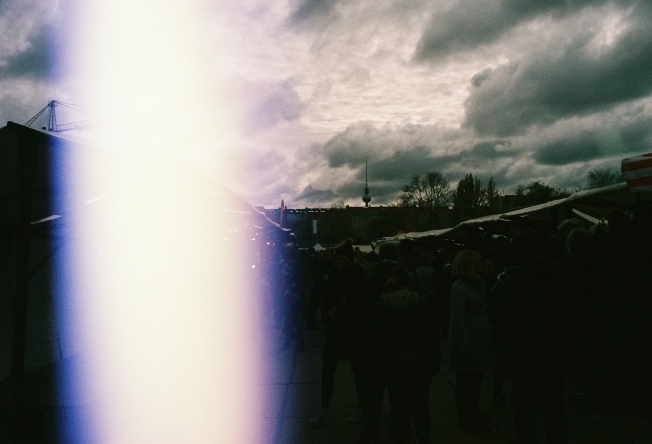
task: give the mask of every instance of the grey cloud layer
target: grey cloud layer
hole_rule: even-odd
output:
[[[5,80],[10,79],[24,79],[48,81],[53,82],[59,79],[63,76],[62,67],[64,61],[62,56],[63,52],[60,49],[60,42],[56,35],[55,31],[49,27],[45,27],[37,34],[30,36],[28,43],[25,49],[14,53],[6,57],[3,65],[0,65],[0,74]]]
[[[621,158],[648,151],[652,143],[652,112],[645,108],[632,113],[630,108],[624,106],[624,110],[602,114],[600,121],[589,118],[568,120],[539,130],[532,130],[522,137],[471,139],[460,128],[457,139],[451,134],[436,138],[437,128],[426,126],[414,126],[395,128],[393,132],[364,125],[358,128],[352,127],[332,138],[317,150],[331,168],[345,167],[358,171],[355,176],[334,186],[323,188],[316,193],[319,181],[301,194],[301,199],[310,197],[311,201],[304,201],[298,206],[317,205],[316,198],[323,198],[321,204],[328,206],[336,200],[351,200],[354,204],[359,200],[365,177],[365,156],[368,156],[369,185],[375,204],[388,204],[394,202],[401,189],[415,173],[421,175],[433,170],[441,172],[454,188],[465,174],[471,173],[485,182],[492,176],[502,192],[513,193],[517,186],[540,180],[552,186],[572,189],[585,185],[586,175],[592,168],[618,169]],[[392,142],[389,149],[375,151],[374,147],[387,136]],[[397,133],[409,134],[411,137],[397,137]]]
[[[562,0],[540,1],[474,1],[452,1],[433,14],[415,48],[414,61],[419,65],[437,66],[445,57],[465,52],[471,57],[479,50],[486,59],[490,55],[502,63],[491,64],[469,79],[469,94],[464,103],[463,127],[444,138],[434,137],[428,126],[377,128],[364,124],[354,124],[322,145],[324,158],[331,168],[346,167],[359,170],[354,183],[345,183],[333,189],[336,195],[355,193],[349,197],[354,200],[364,176],[364,156],[369,155],[370,185],[378,203],[392,201],[412,174],[422,174],[430,170],[440,171],[454,183],[470,171],[484,180],[494,176],[499,188],[509,192],[518,185],[535,180],[544,180],[558,187],[582,187],[585,173],[596,167],[618,168],[620,157],[649,151],[652,140],[651,120],[652,63],[652,7],[645,1],[622,1],[590,0],[571,2]],[[535,25],[543,28],[541,36],[527,35]]]
[[[597,49],[593,48],[595,35],[581,32],[566,43],[560,38],[558,44],[565,45],[559,56],[559,50],[529,54],[518,60],[478,73],[472,80],[473,88],[465,104],[466,114],[465,124],[471,127],[479,134],[512,135],[524,131],[531,125],[547,125],[569,116],[595,113],[609,106],[649,95],[652,90],[652,33],[649,24],[652,19],[652,8],[641,5],[628,17],[626,30],[609,46]]]
[[[574,122],[579,129],[575,131],[560,129],[560,134],[550,139],[543,138],[534,148],[534,160],[541,165],[554,166],[561,166],[572,163],[585,162],[598,159],[623,158],[649,151],[652,144],[652,115],[649,111],[641,110],[633,119],[626,116],[618,116],[618,112],[614,111],[610,114],[599,119],[591,120],[587,119],[584,123]]]
[[[332,190],[328,189],[319,189],[312,185],[307,185],[296,197],[296,201],[301,203],[306,202],[312,202],[326,204],[327,207],[329,203],[334,203],[338,199],[338,195]],[[316,206],[325,206],[323,205],[313,205]],[[302,205],[295,205],[300,207]]]
[[[368,176],[374,204],[388,204],[394,202],[403,185],[415,174],[422,175],[434,170],[442,172],[454,187],[465,174],[472,173],[485,181],[492,177],[501,179],[503,185],[513,185],[505,178],[508,174],[505,166],[520,151],[508,141],[500,139],[484,140],[469,144],[466,140],[460,137],[461,141],[451,142],[451,134],[435,126],[413,125],[395,128],[391,131],[386,128],[379,129],[367,124],[359,124],[348,128],[325,143],[320,151],[331,168],[348,168],[358,171],[353,177],[332,187],[332,194],[323,189],[317,194],[312,186],[308,189],[311,193],[303,192],[300,197],[349,198],[355,202],[362,191],[365,178],[365,157],[368,157]],[[374,150],[379,144],[385,146],[378,150]],[[460,129],[458,136],[464,133]]]
[[[295,24],[308,22],[322,18],[329,15],[333,10],[338,2],[338,0],[301,0],[290,17],[290,22]]]
[[[58,23],[56,19],[58,7],[57,2],[33,0],[22,2],[4,2],[0,10],[0,27],[2,31],[0,38],[0,74],[5,79],[20,78],[44,79],[58,73],[54,72],[58,65],[58,59],[62,57],[60,49],[61,40],[64,33],[62,29],[55,29]]]
[[[229,33],[233,46],[242,40],[259,46],[232,57],[229,114],[242,125],[242,151],[248,155],[256,204],[276,203],[283,196],[289,206],[327,206],[342,201],[360,205],[367,157],[373,205],[393,202],[412,175],[438,170],[454,184],[469,172],[485,180],[493,176],[499,189],[506,191],[533,180],[543,180],[554,186],[575,187],[589,168],[618,165],[619,158],[651,150],[652,134],[652,6],[645,0],[443,0],[439,1],[389,0],[292,0],[290,12],[273,3],[260,1],[260,7],[241,6],[251,17],[237,16],[253,30],[246,40],[238,32]],[[48,2],[34,1],[28,10],[1,3],[0,22],[7,30],[0,38],[0,117],[9,120],[7,109],[26,120],[50,99],[43,91],[62,76],[67,59],[61,48],[61,23],[39,13]]]
[[[553,15],[558,17],[573,13],[585,6],[605,4],[606,0],[579,0],[571,2],[564,0],[485,0],[480,2],[473,0],[455,1],[442,11],[436,11],[432,16],[428,25],[423,34],[414,55],[415,59],[422,61],[449,55],[456,52],[474,49],[479,46],[493,43],[515,27],[538,16],[545,15]]]
[[[277,124],[282,121],[293,121],[299,118],[306,105],[292,86],[291,82],[287,81],[280,84],[268,85],[264,85],[258,89],[261,99],[250,101],[256,104],[254,108],[249,110],[245,118],[247,123],[246,129],[252,131],[259,131]]]
[[[0,122],[10,121],[25,122],[50,100],[58,97],[52,97],[52,92],[65,75],[65,68],[69,55],[63,50],[67,37],[67,30],[60,19],[65,13],[65,8],[55,1],[41,0],[33,0],[21,2],[3,2],[0,8],[0,72]]]

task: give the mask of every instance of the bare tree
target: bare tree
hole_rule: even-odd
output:
[[[496,213],[499,209],[501,192],[496,188],[494,180],[492,176],[489,180],[485,189],[485,203],[487,206],[490,214]]]
[[[458,182],[457,188],[453,194],[453,202],[455,211],[461,219],[468,218],[474,218],[481,215],[481,209],[485,202],[485,191],[482,187],[480,179],[468,173],[463,179]]]
[[[570,196],[571,193],[567,190],[559,188],[553,188],[540,181],[534,181],[526,185],[519,185],[516,190],[519,205],[535,205],[547,202],[553,200]]]
[[[438,216],[439,208],[448,204],[450,197],[450,186],[448,180],[444,178],[440,172],[435,171],[431,171],[424,176],[414,175],[411,179],[409,183],[402,188],[402,193],[398,199],[397,205],[403,207],[416,207],[423,210],[424,222],[427,228],[437,227],[439,221]]]
[[[609,168],[604,168],[600,169],[595,169],[590,171],[587,175],[587,184],[586,189],[592,189],[599,188],[624,182],[624,178],[622,173],[613,171],[613,169]]]

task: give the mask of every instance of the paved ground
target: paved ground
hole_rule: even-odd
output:
[[[348,362],[342,362],[335,375],[335,388],[328,420],[322,427],[312,428],[308,420],[319,412],[321,354],[324,338],[323,331],[307,331],[306,336],[306,349],[299,353],[292,350],[280,350],[272,355],[264,380],[255,389],[266,396],[264,418],[267,434],[261,443],[243,443],[248,444],[338,444],[355,443],[361,425],[349,421],[356,411],[356,398],[353,378]],[[503,409],[494,407],[491,395],[491,376],[486,374],[480,404],[482,416],[492,425],[493,430],[481,436],[475,436],[458,429],[453,387],[454,373],[448,369],[446,341],[444,344],[442,372],[434,379],[430,394],[430,403],[432,415],[432,442],[457,444],[472,443],[514,443],[514,434],[509,401]],[[578,397],[569,396],[567,402],[571,443],[584,444],[652,443],[652,414],[640,412],[634,415],[615,405],[597,406]],[[50,407],[44,406],[26,407],[16,412],[0,408],[0,443],[43,443],[56,442],[56,417],[70,412],[80,414],[79,408]],[[389,443],[389,406],[386,397],[381,430],[381,444]],[[277,338],[279,334],[277,330],[269,329],[269,338]],[[50,378],[36,378],[45,385]],[[539,444],[546,443],[540,430]],[[509,396],[509,383],[505,388]]]
[[[324,337],[322,331],[308,331],[306,335],[306,349],[299,353],[289,350],[279,351],[274,362],[270,366],[270,380],[266,381],[265,388],[271,408],[269,418],[270,442],[277,444],[304,443],[316,444],[337,443],[354,443],[359,433],[359,424],[350,423],[348,419],[355,413],[356,403],[354,383],[348,362],[342,362],[336,373],[335,389],[327,423],[318,428],[312,428],[308,420],[319,411],[319,405],[321,353]],[[487,375],[483,384],[483,393],[481,399],[481,411],[483,416],[495,429],[481,436],[475,436],[458,429],[453,387],[454,373],[449,370],[445,359],[441,373],[434,379],[430,394],[430,403],[432,415],[432,443],[511,443],[515,441],[509,402],[502,408],[495,408],[491,395],[491,376]],[[613,409],[606,414],[598,409],[578,401],[569,401],[568,407],[571,443],[617,444],[624,443],[652,443],[652,421],[642,417],[636,418]],[[389,443],[389,406],[386,396],[381,433],[381,443]],[[547,443],[541,431],[539,443]],[[509,383],[506,388],[509,396]]]

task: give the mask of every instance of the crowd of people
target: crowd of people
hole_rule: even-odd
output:
[[[504,382],[512,384],[510,402],[518,443],[537,442],[535,414],[545,417],[545,430],[548,442],[565,443],[568,436],[564,389],[572,382],[578,395],[606,399],[625,389],[616,377],[625,367],[631,377],[648,370],[636,357],[640,347],[650,346],[649,324],[638,318],[638,309],[649,305],[649,275],[640,272],[650,266],[649,255],[643,257],[631,239],[617,239],[603,231],[566,223],[553,235],[524,231],[510,239],[494,236],[460,243],[432,244],[419,246],[391,243],[381,244],[378,252],[363,253],[348,239],[323,252],[288,250],[278,256],[271,275],[274,318],[285,338],[283,346],[304,350],[303,330],[324,328],[325,336],[321,374],[321,407],[310,423],[316,427],[327,421],[337,367],[342,360],[350,362],[358,399],[360,429],[359,443],[372,443],[378,441],[385,391],[391,404],[390,432],[393,443],[408,443],[415,434],[419,443],[430,443],[430,384],[442,365],[442,341],[448,341],[450,352],[448,364],[455,374],[455,396],[459,428],[478,435],[491,429],[480,416],[479,399],[485,373],[491,372],[495,406],[505,407]]]

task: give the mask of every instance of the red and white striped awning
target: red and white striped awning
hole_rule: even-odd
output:
[[[629,188],[632,191],[652,191],[652,153],[642,155],[622,160],[621,166],[621,170]]]

